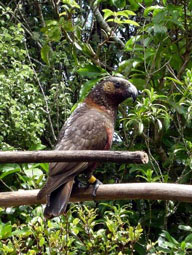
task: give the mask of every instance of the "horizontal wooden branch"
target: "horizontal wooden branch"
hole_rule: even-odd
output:
[[[161,200],[172,200],[184,202],[192,202],[192,185],[177,184],[163,183],[129,183],[125,184],[114,184],[100,185],[97,191],[97,196],[93,198],[92,193],[92,187],[86,189],[82,189],[74,190],[70,199],[70,202],[76,202],[92,200],[117,200],[138,199]],[[45,199],[40,201],[38,201],[36,197],[39,190],[21,190],[13,192],[0,192],[0,207],[7,207],[25,205],[29,205],[45,203]]]
[[[69,161],[67,162],[84,161],[104,162],[108,161],[112,162],[137,163],[143,164],[148,163],[148,156],[145,152],[141,151],[127,152],[129,151],[102,151],[84,150],[64,151],[55,150],[51,151],[12,151],[0,152],[0,163],[18,163],[51,162],[62,162]]]

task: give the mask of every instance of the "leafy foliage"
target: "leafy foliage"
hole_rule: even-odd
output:
[[[44,130],[44,124],[42,108],[43,103],[42,98],[39,94],[38,88],[34,83],[34,76],[33,71],[27,61],[27,53],[24,47],[24,32],[20,24],[15,25],[11,23],[4,23],[8,20],[1,20],[0,45],[0,56],[1,54],[0,67],[1,68],[0,77],[0,142],[1,140],[0,149],[23,148],[27,149],[36,144],[40,143],[40,137]],[[1,17],[3,17],[4,12],[1,8],[0,11],[2,12]]]
[[[145,150],[149,155],[150,161],[148,165],[104,164],[99,166],[95,174],[103,183],[128,182],[162,182],[191,183],[192,159],[192,62],[191,57],[192,49],[191,36],[192,26],[191,21],[192,1],[114,0],[81,1],[65,0],[57,3],[40,1],[24,1],[6,1],[0,2],[0,144],[1,150],[25,149],[36,150],[46,148],[53,148],[58,133],[63,123],[73,110],[84,98],[92,87],[105,75],[122,75],[130,80],[142,92],[134,106],[128,100],[121,106],[116,125],[113,148],[117,150]],[[112,255],[137,254],[179,254],[191,254],[191,234],[192,206],[185,203],[154,201],[108,201],[101,203],[92,202],[71,206],[67,216],[44,222],[42,216],[42,207],[35,207],[22,206],[18,208],[0,209],[0,254],[57,254],[61,253],[72,254],[108,254]],[[43,184],[48,168],[48,164],[2,164],[0,168],[0,187],[2,191],[39,188]]]

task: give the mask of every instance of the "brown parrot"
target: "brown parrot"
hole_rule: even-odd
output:
[[[110,76],[110,77],[106,78],[94,87],[85,99],[76,109],[68,119],[60,131],[57,144],[54,150],[109,150],[111,146],[113,137],[115,120],[116,118],[118,105],[127,98],[132,97],[134,101],[138,94],[136,87],[123,78]],[[59,162],[55,163],[50,163],[49,175],[45,185],[38,194],[37,198],[41,199],[46,196],[47,203],[44,212],[44,216],[47,218],[51,218],[65,213],[74,182],[75,177],[82,172],[88,173],[89,179],[89,183],[94,184],[98,184],[98,180],[92,175],[92,172],[96,166],[96,163],[90,162]]]

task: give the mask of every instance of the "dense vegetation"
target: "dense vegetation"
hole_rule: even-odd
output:
[[[143,93],[133,105],[129,100],[120,107],[114,140],[113,149],[120,150],[145,150],[149,155],[150,161],[149,165],[103,164],[97,169],[96,175],[103,183],[126,182],[158,182],[191,183],[192,161],[192,27],[191,19],[192,11],[192,1],[182,0],[95,0],[87,0],[76,1],[72,0],[52,1],[35,0],[11,1],[0,1],[0,150],[26,150],[53,149],[59,131],[66,119],[95,83],[105,75],[122,75],[130,80]],[[42,215],[43,206],[22,206],[15,208],[0,209],[0,254],[52,254],[101,254],[105,255],[144,254],[175,254],[179,255],[192,254],[192,205],[185,203],[142,200],[138,201],[107,201],[103,203],[92,202],[72,205],[67,216],[45,221]],[[45,180],[45,175],[48,171],[48,164],[0,164],[0,191],[40,188]]]

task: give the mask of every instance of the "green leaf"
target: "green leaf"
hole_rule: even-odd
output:
[[[47,34],[49,38],[50,41],[59,42],[61,38],[61,31],[59,26],[58,25],[52,28],[50,28],[49,32]]]
[[[71,20],[67,20],[62,17],[61,17],[59,21],[59,23],[66,32],[73,32],[75,28],[74,27]]]
[[[119,11],[115,14],[118,16],[123,16],[128,18],[130,15],[134,15],[132,16],[136,15],[135,12],[128,10],[122,10],[124,11]]]
[[[49,20],[47,21],[46,22],[46,27],[44,27],[41,29],[41,33],[42,31],[46,36],[48,41],[52,41],[57,42],[61,39],[61,35],[60,24],[59,25],[58,21],[54,20]]]
[[[9,175],[14,174],[12,173],[20,172],[20,169],[16,169],[12,170],[5,172],[4,173],[0,175],[0,179],[2,179]]]
[[[154,33],[156,34],[160,33],[161,34],[165,34],[167,31],[167,27],[160,25],[155,24],[154,27]]]
[[[73,221],[73,224],[76,225],[80,222],[80,219],[79,218],[75,218]]]
[[[129,240],[132,241],[136,240],[135,239],[134,228],[131,226],[129,226],[128,231]]]
[[[119,24],[130,24],[135,26],[139,26],[140,25],[136,22],[131,20],[122,20],[119,18],[114,18],[116,19],[110,18],[112,19],[108,19],[107,22],[113,22]]]
[[[21,229],[17,229],[11,233],[13,234],[12,235],[16,236],[21,238],[22,236],[24,238],[25,236],[25,238],[31,235],[32,233],[32,232],[29,227],[26,226]]]
[[[144,0],[144,1],[146,5],[147,6],[152,5],[153,1],[154,0]]]
[[[151,6],[146,8],[144,12],[144,16],[146,16],[150,13],[149,12],[156,10],[160,10],[164,8],[165,7],[157,5],[155,6]]]
[[[82,51],[82,49],[80,45],[76,42],[74,42],[74,46],[79,50]]]
[[[5,239],[11,236],[12,234],[12,225],[11,227],[10,223],[5,223],[7,224],[1,224],[0,227],[0,239]]]
[[[125,24],[128,24],[136,26],[140,26],[138,23],[132,20],[123,20],[124,25]]]
[[[180,247],[181,245],[181,249],[184,251],[186,247],[186,242],[182,241]]]
[[[137,36],[133,36],[127,41],[125,45],[125,49],[128,51],[132,51],[134,46],[135,46],[136,42],[140,40],[141,38],[141,36],[139,35]]]
[[[165,80],[170,80],[180,85],[184,85],[182,84],[184,83],[179,80],[175,79],[171,77],[164,77]]]
[[[76,8],[80,9],[80,7],[76,2],[75,0],[62,0],[63,4],[67,4],[68,5],[72,8]]]
[[[117,8],[124,8],[126,4],[126,0],[110,0],[111,4],[112,4]]]
[[[139,122],[138,124],[138,128],[139,134],[142,134],[144,129],[144,126],[142,122]]]
[[[67,12],[65,11],[60,13],[59,14],[60,18],[61,17],[67,14]]]
[[[124,76],[128,76],[131,71],[131,70],[133,66],[133,59],[127,59],[129,60],[125,60],[120,63],[119,62],[118,72],[124,75]]]
[[[79,71],[77,71],[81,76],[88,77],[93,78],[91,77],[96,77],[100,76],[107,75],[107,72],[103,69],[100,67],[94,66],[96,65],[89,64],[84,67],[77,70]]]
[[[95,54],[94,50],[93,49],[90,44],[86,43],[83,43],[82,46],[83,53],[84,53],[89,56],[93,57]]]
[[[21,170],[20,166],[17,164],[1,164],[0,167],[0,173],[3,173],[0,175],[0,179],[2,179],[7,176],[17,172],[20,172]]]
[[[58,22],[55,20],[46,20],[45,23],[46,23],[46,27],[42,28],[41,31],[44,29],[48,30],[47,29],[47,27],[50,27],[58,25]]]
[[[139,3],[143,2],[141,1],[143,0],[136,0],[138,1],[133,0],[129,0],[129,2],[131,5],[131,9],[135,11],[137,11],[140,7]]]
[[[112,219],[111,221],[107,216],[107,219],[106,224],[110,232],[114,233],[114,235],[117,229],[117,226],[116,221],[115,223]]]
[[[80,94],[79,100],[80,102],[84,100],[83,99],[87,96],[88,93],[95,84],[100,81],[101,78],[96,78],[98,79],[95,79],[88,81],[81,87],[80,91],[79,95]]]
[[[168,113],[166,115],[165,113],[164,120],[164,127],[167,131],[169,129],[170,125],[170,117]]]
[[[27,177],[32,178],[35,176],[39,176],[38,177],[42,175],[43,175],[43,174],[42,170],[38,168],[35,168],[31,167],[33,168],[24,170],[25,173]]]
[[[192,233],[188,235],[187,235],[185,239],[185,242],[188,243],[192,243]]]
[[[42,247],[45,243],[45,238],[43,237],[41,237],[39,241],[39,246]]]
[[[46,148],[46,146],[40,143],[36,143],[38,144],[33,144],[29,149],[30,151],[34,151],[33,150],[35,151],[38,150],[42,150]]]
[[[72,106],[74,107],[72,107],[70,112],[72,113],[78,106],[78,103],[77,103]]]
[[[51,47],[50,49],[49,45],[45,44],[41,49],[41,57],[44,62],[48,65],[50,65],[50,60],[49,60],[51,52]]]
[[[192,227],[191,226],[179,225],[179,227],[178,228],[185,231],[189,231],[192,232]]]
[[[108,22],[113,22],[119,24],[123,24],[123,21],[119,18],[111,18],[106,21]]]
[[[162,129],[162,122],[158,119],[157,118],[158,130],[161,131]]]
[[[163,232],[162,236],[163,234],[171,244],[170,248],[171,247],[175,246],[173,245],[178,245],[179,244],[177,240],[170,235],[167,231],[163,231]]]
[[[104,13],[104,19],[106,20],[108,17],[113,16],[114,16],[114,12],[109,9],[104,9],[102,10]]]
[[[39,163],[38,166],[40,167],[48,173],[49,169],[49,163]]]

